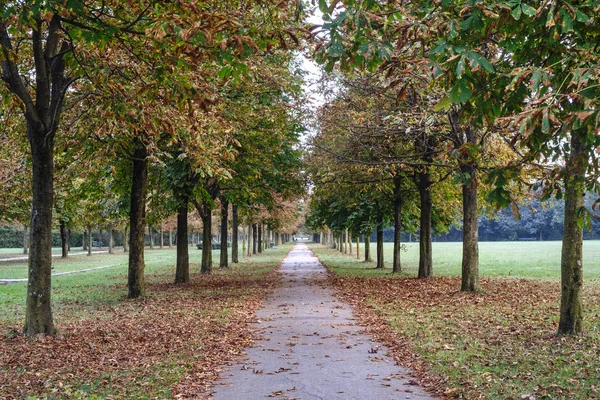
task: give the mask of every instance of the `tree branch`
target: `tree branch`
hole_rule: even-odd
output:
[[[43,126],[30,93],[27,89],[20,75],[17,67],[14,62],[14,53],[10,37],[8,31],[4,22],[0,21],[0,45],[4,59],[1,64],[2,72],[2,78],[6,83],[9,91],[18,96],[23,103],[25,107],[24,111],[27,122],[32,125],[37,129]]]

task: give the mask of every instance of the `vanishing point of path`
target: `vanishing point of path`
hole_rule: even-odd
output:
[[[262,337],[255,347],[247,349],[245,358],[226,371],[213,389],[213,399],[260,399],[271,398],[308,400],[313,399],[433,399],[423,389],[410,383],[409,371],[395,365],[394,360],[386,355],[388,349],[373,340],[358,323],[352,312],[350,306],[337,300],[332,289],[325,286],[326,270],[305,244],[297,244],[283,262],[280,270],[283,276],[282,282],[257,315],[259,322],[263,328]]]

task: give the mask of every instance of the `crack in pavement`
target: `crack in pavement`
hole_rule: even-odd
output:
[[[341,302],[335,297],[333,288],[325,286],[327,271],[305,244],[297,244],[288,255],[281,265],[282,283],[257,313],[258,323],[263,324],[261,336],[255,347],[247,349],[245,359],[229,365],[233,368],[226,375],[222,374],[211,395],[212,399],[262,399],[266,398],[299,399],[434,399],[428,393],[411,382],[408,370],[397,366],[392,358],[387,355],[387,348],[373,340],[357,322],[349,305]]]

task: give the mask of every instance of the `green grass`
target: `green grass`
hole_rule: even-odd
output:
[[[89,312],[99,305],[112,306],[122,301],[127,292],[128,255],[118,251],[115,255],[103,254],[94,254],[90,256],[71,256],[66,259],[54,258],[54,272],[74,271],[108,265],[114,265],[114,267],[69,275],[55,276],[52,281],[52,295],[56,313],[59,320],[64,314],[74,313],[78,315]],[[0,321],[8,325],[21,322],[24,315],[24,304],[26,283],[13,283],[6,285],[0,285]],[[151,283],[159,281],[169,282],[174,279],[175,270],[176,250],[172,249],[145,250],[145,272],[147,281]],[[283,246],[248,258],[240,254],[240,260],[246,267],[272,261],[273,257],[282,257],[289,250],[289,246]],[[27,261],[0,263],[0,279],[27,278]],[[199,273],[200,267],[201,251],[194,247],[189,247],[190,273]],[[219,273],[220,250],[213,250],[213,271]]]
[[[561,242],[557,241],[531,242],[480,242],[479,247],[480,276],[487,277],[545,278],[554,279],[560,279],[560,264]],[[346,275],[365,274],[374,276],[388,274],[391,267],[393,243],[384,243],[384,256],[386,271],[373,270],[375,263],[364,263],[364,243],[361,243],[360,253],[361,260],[337,252],[343,257],[328,252],[324,260],[330,263],[335,260],[330,266],[336,270],[338,262],[343,262],[344,267],[337,271]],[[433,242],[433,271],[435,276],[460,276],[461,272],[462,243]],[[583,253],[584,257],[584,276],[587,280],[600,278],[600,241],[596,240],[584,241]],[[418,269],[419,247],[418,243],[404,243],[405,250],[401,254],[402,268],[406,275],[416,276]],[[374,261],[376,256],[376,245],[371,243],[371,255]],[[355,256],[356,245],[352,245]]]

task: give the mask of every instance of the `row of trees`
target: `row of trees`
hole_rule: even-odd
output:
[[[54,334],[51,300],[51,231],[54,223],[64,230],[99,225],[124,226],[129,245],[128,297],[144,296],[144,236],[147,225],[157,226],[170,215],[177,214],[178,253],[175,282],[188,282],[187,214],[191,206],[197,210],[202,220],[205,242],[210,242],[211,220],[216,207],[220,207],[225,218],[231,207],[234,236],[239,223],[264,224],[271,230],[292,233],[290,211],[302,189],[298,138],[302,130],[301,76],[290,52],[303,32],[304,6],[299,2],[262,2],[210,1],[195,2],[33,0],[0,3],[0,62],[2,73],[0,123],[0,177],[2,184],[0,218],[26,224],[31,232],[25,330],[26,334]],[[210,245],[204,247],[201,272],[211,272]]]
[[[582,284],[582,230],[591,219],[590,210],[584,207],[584,192],[598,193],[598,156],[600,115],[598,111],[600,69],[597,44],[600,31],[596,2],[495,1],[415,2],[333,1],[318,1],[325,23],[315,28],[320,39],[314,54],[329,72],[340,66],[342,87],[338,96],[322,109],[320,118],[321,132],[314,140],[314,158],[337,165],[314,173],[315,195],[311,206],[313,227],[326,225],[337,232],[345,228],[363,232],[380,227],[393,218],[396,230],[418,223],[421,234],[421,256],[419,276],[429,276],[431,228],[444,230],[457,214],[462,214],[463,242],[462,291],[478,291],[478,214],[511,205],[517,210],[518,201],[531,196],[564,199],[564,233],[561,265],[562,276],[559,332],[568,334],[582,332],[581,288]],[[331,189],[332,176],[339,180],[343,170],[348,184]],[[395,247],[394,271],[400,271],[399,253]],[[334,216],[350,215],[344,222]],[[352,110],[345,116],[339,111],[345,108]]]

